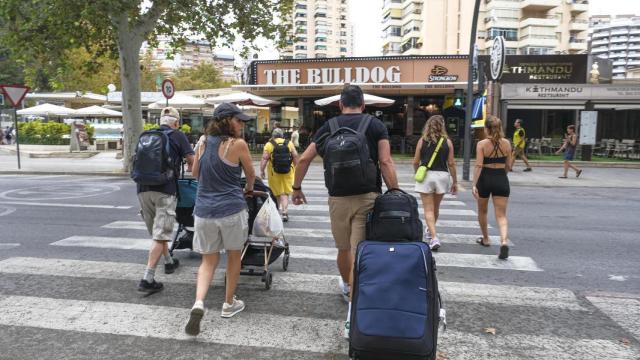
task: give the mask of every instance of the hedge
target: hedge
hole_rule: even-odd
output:
[[[155,129],[159,128],[159,125],[152,123],[145,123],[144,126],[144,131]],[[187,124],[183,124],[180,128],[181,131],[186,134],[190,134],[191,132],[191,127]]]
[[[18,123],[18,136],[20,143],[25,144],[48,145],[70,145],[70,139],[63,136],[70,135],[71,130],[71,126],[63,123],[51,122],[42,123],[44,122],[37,120],[36,121],[22,122]],[[91,125],[85,124],[88,136],[92,143],[95,130]]]

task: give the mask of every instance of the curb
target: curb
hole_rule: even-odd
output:
[[[617,168],[636,169],[640,169],[640,162],[635,163],[619,162],[600,162],[578,161],[571,161],[572,164],[580,167],[589,168]],[[533,168],[539,167],[548,168],[559,168],[563,166],[563,161],[529,161]],[[394,163],[406,165],[413,162],[410,160],[400,160],[394,159]],[[458,166],[462,166],[462,160],[456,158],[456,163]],[[517,167],[523,167],[522,161],[515,162]],[[473,167],[476,161],[471,161],[470,166]]]
[[[51,171],[45,170],[41,171],[33,170],[9,170],[7,171],[0,171],[0,174],[7,175],[71,175],[94,176],[102,176],[125,177],[129,178],[129,174],[124,172],[99,172],[101,171],[92,172],[82,171],[84,172],[64,171]]]

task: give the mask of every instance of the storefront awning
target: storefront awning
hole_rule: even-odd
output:
[[[594,104],[594,108],[597,110],[598,109],[619,110],[640,110],[640,104],[632,104],[628,103],[624,104],[617,103],[619,104],[609,103],[605,103],[601,104]]]
[[[527,104],[514,104],[510,102],[508,104],[508,109],[513,109],[536,110],[585,110],[585,103],[563,104],[538,103],[534,104],[529,103]]]
[[[352,83],[350,84],[360,86],[362,90],[376,95],[412,95],[435,94],[445,94],[452,93],[454,89],[466,89],[468,83],[464,82],[422,82],[418,83]],[[295,97],[305,97],[331,95],[339,94],[345,84],[343,83],[335,83],[333,84],[312,84],[290,85],[235,85],[231,87],[235,90],[243,91],[262,96]],[[477,83],[474,83],[474,89],[477,89]]]

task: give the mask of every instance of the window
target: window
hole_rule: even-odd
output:
[[[307,57],[307,55],[305,54],[296,54],[295,57],[295,59],[306,59]],[[290,56],[289,58],[291,58]]]
[[[315,40],[316,43],[321,42],[325,42],[325,43],[327,42],[327,38],[325,37],[316,37]]]
[[[408,40],[401,45],[401,52],[405,52],[411,49],[418,49],[420,48],[422,44],[420,43],[418,38],[413,37]]]
[[[421,29],[422,23],[422,21],[415,20],[411,20],[403,25],[402,31],[402,35],[406,35],[412,31],[418,31],[418,33]]]
[[[298,12],[299,13],[296,13],[295,17],[298,18],[306,18],[307,14]]]
[[[347,48],[345,47],[341,47],[340,50],[340,52],[347,52]]]
[[[521,50],[522,54],[527,55],[541,55],[552,54],[553,52],[553,48],[539,47],[527,47],[522,49]]]
[[[505,51],[506,55],[516,55],[517,53],[517,48],[506,48]]]
[[[400,36],[401,36],[401,28],[398,26],[390,26],[386,28],[384,32],[385,37]]]
[[[299,20],[295,22],[295,25],[298,26],[307,26],[307,21]]]
[[[325,18],[327,17],[326,13],[316,13],[314,16],[314,18]]]
[[[325,45],[315,45],[314,49],[317,50],[327,50],[327,46]]]
[[[296,4],[295,9],[307,9],[307,5],[305,4]]]
[[[345,31],[340,31],[340,36],[347,36],[347,32]]]
[[[346,45],[347,43],[347,41],[343,39],[342,39],[337,42],[341,45]]]
[[[503,36],[506,41],[518,41],[518,31],[517,29],[505,28],[491,28],[490,30],[489,28],[487,40],[489,40],[493,39],[498,36]]]
[[[327,58],[327,54],[325,53],[317,53],[316,56],[316,58]]]
[[[296,45],[295,48],[295,50],[307,50],[307,46],[305,45]]]

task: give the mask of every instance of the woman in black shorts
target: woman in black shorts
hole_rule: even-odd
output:
[[[507,173],[512,162],[512,149],[509,141],[505,139],[501,120],[494,116],[489,116],[485,122],[485,130],[486,138],[478,142],[476,152],[476,158],[472,192],[478,203],[478,219],[482,233],[482,237],[477,239],[477,243],[483,246],[490,246],[487,218],[489,198],[493,198],[496,221],[500,230],[501,243],[499,255],[499,259],[507,259],[509,251],[508,242],[508,224],[506,213],[510,188]]]

